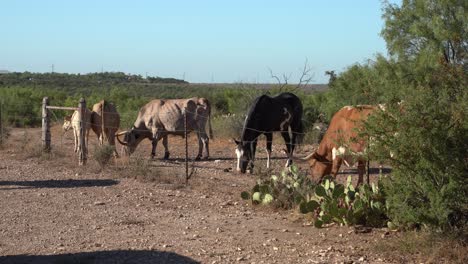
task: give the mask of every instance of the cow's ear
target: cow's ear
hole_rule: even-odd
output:
[[[233,138],[232,137],[232,141],[237,145],[240,145],[241,143],[241,142]]]

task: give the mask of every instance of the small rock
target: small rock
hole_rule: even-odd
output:
[[[280,249],[277,247],[273,247],[274,252],[275,251],[278,251]]]
[[[94,205],[98,206],[99,205],[105,205],[105,203],[103,202],[97,201],[99,202],[94,202]]]

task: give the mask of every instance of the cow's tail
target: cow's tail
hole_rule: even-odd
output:
[[[107,138],[105,139],[103,138],[107,136],[105,132],[105,126],[104,122],[105,118],[104,118],[106,106],[105,108],[106,101],[104,99],[101,105],[101,136],[99,140],[100,140],[100,144],[102,145],[104,144],[104,140],[107,140]]]
[[[208,100],[207,99],[208,113],[208,118],[209,134],[209,138],[212,139],[214,138],[213,133],[211,122],[211,106]]]

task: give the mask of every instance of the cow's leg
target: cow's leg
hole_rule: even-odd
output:
[[[195,159],[196,160],[200,160],[202,155],[203,145],[203,143],[201,137],[201,133],[199,132],[197,132],[198,146],[198,153]]]
[[[170,155],[170,153],[168,147],[168,135],[166,135],[164,136],[163,137],[162,145],[163,144],[165,151],[163,160],[168,160]]]
[[[339,157],[335,157],[332,162],[332,167],[331,172],[332,176],[336,179],[338,173],[341,165],[343,161],[343,159]]]
[[[270,168],[270,161],[272,149],[272,137],[273,137],[272,133],[265,133],[266,138],[266,142],[267,160],[267,168]]]
[[[361,160],[359,160],[358,163],[358,179],[357,186],[358,186],[363,183],[363,176],[365,172],[365,162]]]
[[[114,157],[118,158],[119,156],[119,155],[115,146],[115,132],[117,131],[108,131],[110,132],[109,135],[110,135],[108,139],[109,143],[109,145],[113,147],[114,155]]]
[[[85,143],[86,149],[85,148],[87,154],[88,152],[88,142],[89,138],[90,128],[87,128],[86,131]]]
[[[77,153],[78,151],[78,138],[79,138],[77,129],[73,128],[74,140],[74,152]]]
[[[156,150],[159,139],[159,135],[155,134],[157,135],[153,135],[152,142],[151,159],[154,159],[156,155]]]
[[[202,152],[203,148],[206,155],[202,158],[205,159],[205,160],[209,158],[209,138],[205,131],[200,131],[202,132],[198,133],[199,143],[199,154],[198,154],[201,158],[203,151]]]
[[[291,160],[292,154],[292,150],[293,150],[291,142],[291,139],[288,131],[282,131],[281,134],[285,142],[287,149],[287,153],[288,159],[286,164],[285,167],[289,167],[292,163],[292,158]]]

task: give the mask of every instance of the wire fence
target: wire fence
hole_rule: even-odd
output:
[[[178,112],[158,113],[160,118],[176,120],[175,123],[180,124],[169,131],[166,131],[164,126],[159,127],[163,133],[185,135],[185,142],[176,141],[176,144],[171,143],[169,148],[179,154],[178,158],[185,159],[187,164],[189,157],[198,156],[198,149],[195,145],[189,143],[194,139],[189,139],[189,134],[207,134],[206,124],[211,116],[207,114],[209,109],[201,107],[191,111],[186,109]],[[69,146],[72,134],[62,132],[58,134],[56,128],[52,131],[51,138],[51,142],[54,148],[59,148],[65,151],[69,151]],[[75,111],[79,107],[59,107],[49,106],[47,110],[48,117],[51,123],[63,125],[62,110]],[[290,135],[304,136],[307,133],[301,133],[289,130],[285,130],[265,131],[260,129],[243,126],[243,130],[250,130],[259,133],[257,137],[248,141],[243,141],[246,143],[252,142],[257,142],[259,136],[266,133],[282,133],[286,132]],[[131,113],[126,113],[122,114],[114,112],[102,111],[100,114],[108,118],[113,118],[118,116],[121,118],[132,118]],[[3,104],[0,103],[0,139],[5,138],[3,131],[5,116],[2,111]],[[94,124],[89,120],[83,119],[78,123],[87,131]],[[289,142],[296,147],[309,146],[311,145],[295,142]],[[32,117],[42,119],[45,117],[38,114]],[[138,131],[148,131],[148,129],[132,128]],[[112,128],[117,130],[122,128],[115,126],[111,126],[106,128]],[[28,104],[15,104],[16,107],[26,106]],[[14,120],[21,119],[22,115],[16,115]],[[184,127],[184,117],[189,117]],[[144,148],[148,151],[149,147],[148,143]],[[227,158],[234,158],[234,151],[232,151],[233,155]],[[31,114],[23,117],[30,118]],[[94,133],[90,133],[91,140]],[[285,146],[281,143],[282,147],[283,150]],[[138,118],[134,114],[133,118]],[[87,142],[88,138],[83,141]],[[183,111],[184,115],[180,115]],[[286,154],[284,158],[288,158]],[[161,148],[160,143],[158,147]],[[86,107],[90,112],[90,109]],[[190,177],[187,175],[187,179]]]
[[[64,114],[59,114],[61,110],[57,108],[53,107],[49,107],[51,122],[56,123],[63,124],[63,119],[61,118]],[[287,132],[282,130],[274,131],[265,131],[253,128],[248,127],[244,127],[243,130],[251,130],[256,132],[260,134],[254,139],[250,141],[243,141],[246,143],[252,142],[256,142],[261,134],[268,133],[278,133]],[[186,110],[185,112],[190,116],[195,118],[199,120],[202,119],[207,120],[211,116],[200,114],[200,111],[190,111]],[[190,126],[187,132],[192,132],[196,134],[206,134],[206,128],[197,126]],[[130,113],[125,114],[121,114],[113,112],[103,111],[104,115],[112,117],[119,115],[120,117],[125,116],[129,117]],[[4,139],[5,137],[3,126],[4,115],[0,122],[0,139]],[[173,129],[168,133],[181,134],[185,134],[185,128],[180,128],[178,129]],[[14,119],[17,120],[26,120],[26,118],[31,118],[31,115],[23,116],[15,114]],[[58,142],[62,148],[64,143],[65,138],[63,133],[58,135],[54,135],[55,137],[59,136],[61,138]],[[88,129],[93,123],[89,121],[80,121]],[[303,146],[308,144],[304,144],[295,142],[290,144],[296,146]],[[174,113],[159,113],[160,116],[169,115],[174,116]],[[296,134],[304,135],[307,133],[298,133],[291,131],[286,131],[291,134],[297,133]],[[72,110],[77,109],[74,107],[63,107],[67,110]],[[121,129],[121,127],[108,126],[108,128]],[[16,104],[17,108],[28,104]],[[0,104],[0,115],[2,112],[3,104]],[[26,127],[26,124],[19,123],[18,126]],[[35,115],[34,118],[42,118],[42,115]],[[147,131],[146,129],[141,130],[135,127],[134,130]],[[171,144],[171,147],[174,147],[174,144]],[[179,120],[179,124],[183,121]],[[206,122],[204,125],[206,126]]]

